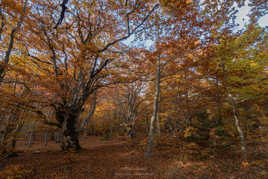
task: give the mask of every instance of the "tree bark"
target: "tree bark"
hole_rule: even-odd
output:
[[[151,157],[152,155],[152,149],[154,141],[155,123],[156,119],[157,121],[158,111],[160,90],[160,55],[157,59],[157,63],[156,80],[155,88],[154,101],[153,110],[153,114],[151,118],[150,128],[149,135],[149,139],[147,145],[147,151],[146,149],[145,157]]]
[[[157,111],[157,119],[156,117],[157,125],[157,131],[159,138],[161,136],[161,132],[160,121],[159,114]]]
[[[93,116],[96,108],[97,98],[97,94],[96,89],[94,92],[93,103],[91,107],[91,112],[90,110],[89,114],[83,122],[82,122],[79,132],[82,132],[83,131],[85,127],[88,122],[89,120],[90,122],[90,120]]]
[[[35,126],[35,122],[31,123],[31,128],[28,132],[28,138],[27,136],[28,140],[27,143],[28,147],[31,147],[32,145],[32,143],[34,139],[34,134]]]
[[[146,124],[145,122],[146,128],[146,132],[148,135],[149,131],[149,120],[147,116],[146,116],[145,120]]]
[[[239,120],[237,114],[235,103],[231,94],[228,88],[227,87],[228,95],[229,99],[232,106],[233,114],[235,122],[235,125],[239,134],[241,142],[241,150],[244,156],[243,157],[246,161],[247,156],[246,158],[246,143],[244,135],[244,133],[241,128],[239,122]]]
[[[28,134],[28,138],[27,145],[30,147],[32,145],[33,131],[30,131],[29,136]]]
[[[226,86],[226,88],[228,95],[229,100],[232,106],[233,116],[235,121],[235,125],[240,137],[241,145],[241,150],[243,155],[243,159],[246,160],[247,160],[247,159],[246,152],[247,154],[246,147],[246,143],[244,135],[244,133],[241,128],[239,122],[239,120],[237,114],[236,106],[234,100],[230,91],[228,87],[228,86],[224,85]],[[222,67],[224,75],[224,79],[226,79],[225,74],[225,65],[223,59],[222,61]]]
[[[222,106],[221,97],[219,89],[219,82],[217,78],[216,81],[217,79],[216,83],[217,87],[217,91],[218,91],[216,95],[217,110],[217,125],[221,125],[222,123]]]
[[[44,136],[44,146],[47,146],[48,142],[48,132],[47,131],[45,132],[43,138]]]
[[[77,121],[75,117],[71,117],[66,118],[63,123],[62,126],[63,135],[63,139],[61,143],[61,149],[64,151],[77,151],[81,149],[81,147],[79,143],[79,132],[77,132],[76,127],[76,121]]]
[[[15,150],[17,141],[16,136],[13,136],[12,140],[11,141],[11,146],[13,153],[14,151]]]
[[[2,145],[4,141],[5,136],[4,138],[4,132],[2,130],[0,133],[0,145]]]

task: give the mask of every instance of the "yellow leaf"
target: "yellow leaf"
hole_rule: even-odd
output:
[[[194,130],[194,128],[192,127],[188,127],[184,132],[184,137],[186,138],[191,136]]]
[[[193,59],[194,56],[192,54],[188,54],[187,57],[191,59]]]
[[[200,43],[200,41],[195,41],[194,44],[196,46],[198,46]]]
[[[192,0],[186,0],[186,4],[188,4],[192,3]]]
[[[252,62],[250,64],[251,67],[256,67],[258,65],[256,63]]]
[[[250,164],[246,161],[243,161],[242,164],[243,167],[246,167]]]

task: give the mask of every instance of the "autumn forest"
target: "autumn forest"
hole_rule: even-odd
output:
[[[0,178],[156,178],[234,178],[268,178],[268,29],[260,24],[260,19],[268,14],[268,0],[0,0]],[[242,23],[240,12],[246,6],[249,10]]]

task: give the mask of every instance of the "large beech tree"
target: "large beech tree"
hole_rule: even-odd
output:
[[[83,110],[83,107],[90,95],[99,88],[114,82],[109,71],[109,64],[125,59],[125,56],[121,49],[122,41],[135,34],[140,33],[153,25],[149,20],[152,15],[159,5],[148,1],[129,1],[125,4],[120,1],[90,1],[80,0],[66,1],[64,5],[54,1],[29,1],[30,6],[27,10],[19,41],[22,45],[20,47],[21,54],[17,56],[17,65],[12,69],[22,76],[20,80],[31,92],[33,100],[39,101],[31,108],[43,118],[46,123],[61,128],[64,136],[64,139],[61,146],[63,150],[76,150],[80,149],[76,125],[78,117]],[[55,114],[55,121],[47,119],[42,109],[47,108],[54,108]],[[66,10],[62,16],[62,11],[58,10],[60,6]]]

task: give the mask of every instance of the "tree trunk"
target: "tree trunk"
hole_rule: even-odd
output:
[[[229,99],[232,106],[233,114],[235,122],[235,125],[239,134],[241,142],[241,150],[244,156],[243,157],[246,161],[247,156],[246,155],[246,144],[244,134],[240,126],[239,121],[236,110],[235,103],[231,94],[228,88],[227,87],[228,95]]]
[[[129,124],[127,128],[127,136],[131,138],[132,139],[136,137],[136,133],[135,124]]]
[[[218,91],[216,95],[217,110],[217,125],[222,125],[222,113],[221,109],[222,109],[221,97],[219,89],[219,82],[217,78],[216,81],[217,79],[216,83],[217,87],[217,91]]]
[[[145,157],[151,157],[152,155],[152,149],[154,141],[155,123],[155,122],[157,119],[158,111],[158,107],[160,91],[160,55],[157,60],[157,68],[156,77],[155,92],[154,97],[153,114],[151,120],[150,126],[149,137],[148,143],[147,146],[147,150],[145,154]]]
[[[73,151],[71,152],[77,151],[81,149],[81,147],[79,143],[79,130],[80,128],[77,129],[78,126],[76,125],[78,120],[79,114],[80,116],[82,106],[78,106],[72,105],[76,107],[70,107],[60,106],[62,107],[56,109],[56,117],[57,123],[55,123],[56,126],[61,129],[62,138],[60,146],[63,151]]]
[[[14,151],[16,147],[17,139],[16,141],[16,136],[14,136],[11,141],[11,147],[12,151]]]
[[[48,132],[45,132],[44,135],[44,146],[47,146],[48,142]]]
[[[1,131],[0,136],[0,144],[1,146],[4,142],[4,137],[5,139],[4,134],[4,132]]]
[[[31,147],[32,143],[33,135],[33,131],[29,131],[31,132],[28,134],[28,139],[27,143],[28,147]]]
[[[65,151],[77,151],[81,149],[81,147],[79,143],[79,132],[77,132],[75,127],[76,125],[76,119],[74,118],[67,118],[64,122],[62,127],[63,133],[63,139],[61,145],[62,150]]]
[[[157,119],[156,117],[157,125],[157,131],[159,138],[161,135],[161,129],[160,124],[159,113],[157,113]]]
[[[1,134],[2,138],[1,136],[1,142],[0,140],[1,143],[0,144],[3,145],[4,145],[6,138],[8,134],[6,129],[2,131],[1,130]]]
[[[79,132],[83,132],[83,131],[86,126],[88,122],[89,121],[90,121],[94,114],[96,108],[97,98],[97,91],[95,90],[94,92],[93,103],[91,107],[91,110],[85,120],[83,121],[79,130]]]
[[[149,120],[147,116],[145,119],[146,124],[145,122],[146,128],[146,132],[148,135],[149,131]]]
[[[171,124],[171,120],[169,117],[164,123],[165,132],[168,133],[170,133],[174,131],[174,128],[172,122]]]
[[[244,134],[240,126],[239,121],[237,114],[236,106],[230,91],[227,85],[226,87],[227,91],[229,100],[232,106],[234,121],[235,119],[235,125],[240,137],[241,145],[241,150],[243,155],[243,159],[246,160],[247,160],[246,149],[246,143],[245,139]],[[225,65],[223,59],[222,61],[222,68],[224,73],[225,73]],[[224,79],[226,79],[225,75],[224,75]]]

